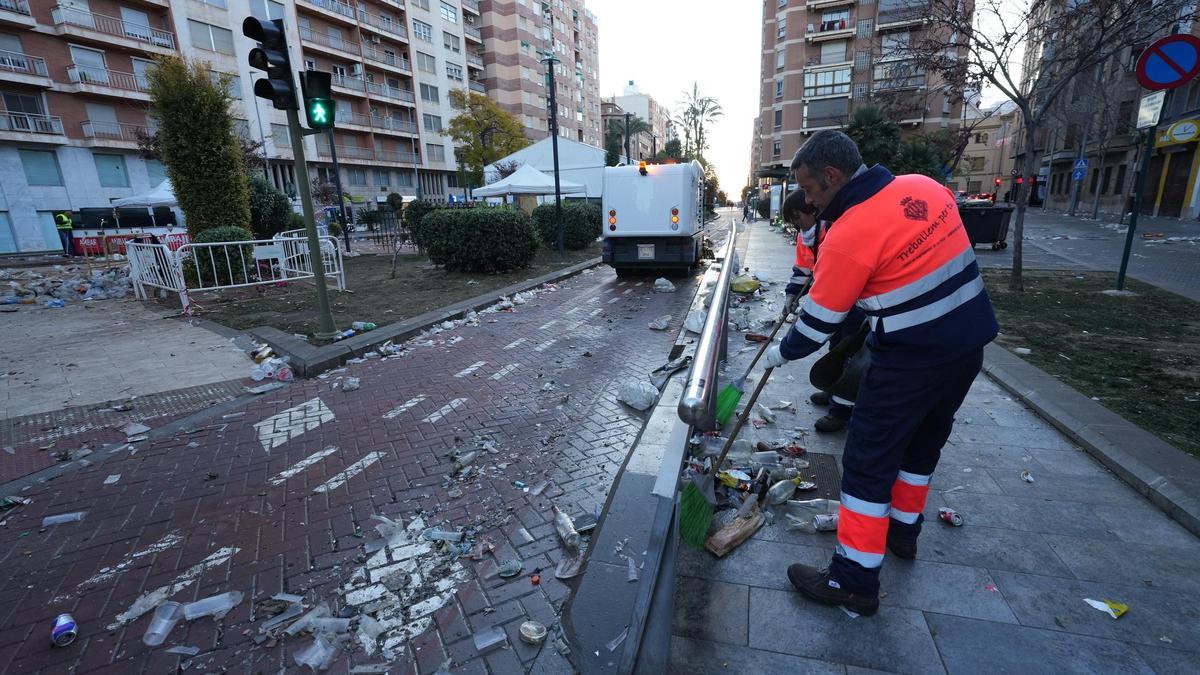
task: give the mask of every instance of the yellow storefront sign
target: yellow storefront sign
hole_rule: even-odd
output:
[[[1200,120],[1193,119],[1179,121],[1158,132],[1154,147],[1161,147],[1191,142],[1200,137]]]

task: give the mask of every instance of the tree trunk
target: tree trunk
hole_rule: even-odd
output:
[[[1080,194],[1080,192],[1087,177],[1087,172],[1084,168],[1084,176],[1082,180],[1075,181],[1072,174],[1072,181],[1071,198],[1069,210],[1069,215],[1075,217]],[[1080,141],[1076,159],[1083,159],[1086,153],[1086,146],[1090,125],[1086,125]],[[1073,167],[1072,173],[1075,171]]]
[[[1026,131],[1028,148],[1025,154],[1024,165],[1022,170],[1023,178],[1017,197],[1016,211],[1012,225],[1013,253],[1009,290],[1018,292],[1023,291],[1023,243],[1024,221],[1032,185],[1031,177],[1036,175],[1037,166],[1040,160],[1033,147],[1038,129],[1036,124],[1031,125],[1027,123]]]
[[[1107,151],[1107,145],[1099,147],[1100,158],[1096,174],[1096,182],[1099,183],[1106,165]],[[1101,195],[1099,185],[1094,185],[1094,195],[1092,209],[1092,220],[1098,219],[1099,206]]]

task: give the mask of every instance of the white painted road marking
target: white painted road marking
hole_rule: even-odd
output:
[[[421,394],[407,401],[384,415],[384,419],[392,419],[402,414],[427,399],[425,395]]]
[[[552,320],[542,325],[537,329],[544,330],[549,328],[558,323],[558,320]]]
[[[519,364],[510,364],[505,366],[500,370],[491,376],[490,379],[495,381],[499,381],[512,372],[519,368]]]
[[[544,352],[556,343],[558,339],[551,339],[535,347],[534,351],[539,352]]]
[[[200,562],[184,571],[170,583],[140,596],[127,611],[118,614],[114,622],[108,625],[108,630],[115,630],[145,614],[193,583],[209,569],[222,565],[229,561],[241,549],[233,547],[225,547],[214,552]]]
[[[327,456],[337,451],[337,447],[331,446],[306,457],[290,467],[287,468],[274,477],[268,480],[271,485],[280,485],[293,476],[303,471],[310,466],[318,462]]]
[[[451,401],[435,412],[426,417],[421,421],[428,423],[435,423],[439,421],[451,412],[462,406],[468,400],[465,398],[456,398]]]
[[[331,478],[327,481],[314,489],[313,493],[324,493],[339,487],[358,474],[363,472],[366,468],[375,463],[385,456],[385,453],[376,451],[368,454]]]
[[[486,361],[479,361],[457,373],[454,377],[458,378],[462,378],[470,375],[486,364]]]
[[[318,427],[322,424],[335,419],[335,415],[323,402],[320,398],[316,398],[265,419],[254,425],[260,442],[267,453],[290,440]]]
[[[619,297],[615,297],[611,299],[610,299],[607,304],[612,304],[617,302],[621,299]]]
[[[574,314],[580,311],[581,307],[577,306],[569,310],[564,313],[565,316],[569,316]],[[594,301],[594,298],[593,300],[590,301]]]
[[[85,588],[101,584],[120,575],[132,567],[141,558],[158,553],[178,545],[183,542],[183,537],[174,533],[169,533],[161,539],[143,549],[131,552],[122,557],[117,563],[110,567],[104,567],[96,574],[75,586],[77,590],[84,590]],[[71,599],[72,593],[55,597],[50,603],[54,604]]]
[[[525,343],[527,338],[520,338],[505,346],[503,349],[507,350],[515,348]]]
[[[635,284],[635,287],[640,287],[645,283],[644,281],[640,281]]]
[[[593,317],[599,314],[603,311],[601,308],[598,308],[589,313],[589,317]]]
[[[622,295],[627,295],[633,291],[633,289],[631,288],[623,291]]]

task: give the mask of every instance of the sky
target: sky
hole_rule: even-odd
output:
[[[760,75],[761,27],[761,4],[757,2],[703,3],[690,0],[587,0],[586,5],[597,17],[599,43],[600,93],[603,98],[622,94],[627,81],[633,79],[640,90],[674,111],[685,93],[696,81],[702,94],[716,97],[725,113],[712,128],[706,157],[716,168],[722,189],[735,200],[748,178],[753,121],[758,112],[758,82]]]

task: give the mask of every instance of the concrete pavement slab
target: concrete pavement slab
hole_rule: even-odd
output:
[[[996,590],[995,577],[987,569],[927,561],[915,562],[902,560],[891,557],[881,572],[880,583],[886,594],[881,603],[891,606],[953,615],[1004,623],[1018,623],[1017,618],[1009,607],[1004,596]]]
[[[1040,534],[1007,529],[978,526],[963,528],[927,527],[923,528],[916,559],[985,568],[1047,574],[1057,576],[1071,576],[1071,570],[1062,563]]]
[[[1194,563],[1200,556],[1200,543],[1194,542],[1186,546],[1180,547],[1125,543],[1115,544],[1111,541],[1056,535],[1041,535],[1076,578],[1164,589],[1171,589],[1192,594],[1200,594],[1200,571]]]
[[[758,649],[748,649],[720,642],[675,636],[671,643],[671,668],[667,671],[673,675],[713,675],[734,672],[750,675],[777,675],[781,673],[800,675],[839,675],[847,672],[844,666],[834,663]]]

